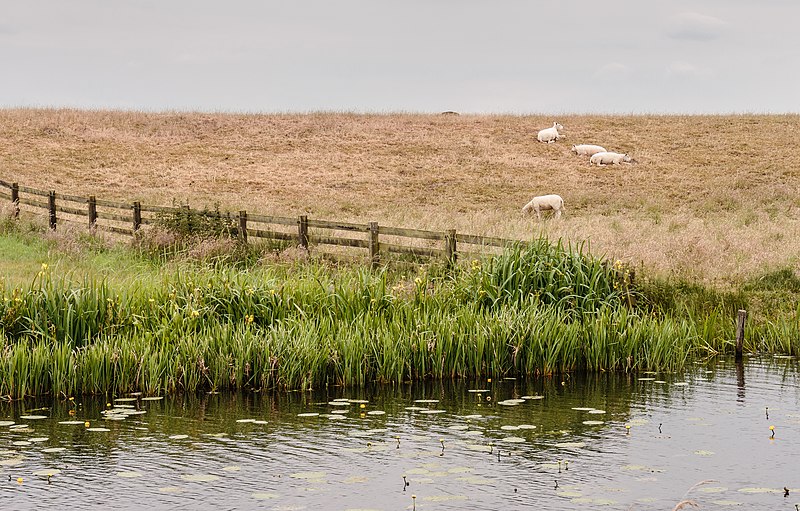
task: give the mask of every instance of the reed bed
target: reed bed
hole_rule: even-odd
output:
[[[157,279],[130,280],[123,283],[90,278],[79,280],[56,274],[45,264],[26,288],[5,285],[0,306],[0,395],[16,398],[43,394],[116,393],[140,391],[150,394],[230,389],[306,389],[329,385],[362,386],[374,382],[399,382],[411,380],[542,375],[579,371],[679,370],[691,361],[733,350],[733,312],[722,307],[693,316],[678,308],[664,309],[634,286],[629,267],[595,258],[581,246],[571,246],[541,238],[526,246],[515,247],[491,259],[452,268],[423,268],[411,274],[385,269],[377,272],[355,267],[332,268],[317,262],[263,266],[244,270],[223,265],[181,265]],[[794,316],[757,324],[747,340],[747,350],[791,354],[800,353],[800,308]]]

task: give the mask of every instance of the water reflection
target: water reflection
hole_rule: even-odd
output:
[[[418,509],[671,509],[683,498],[691,498],[707,509],[721,509],[736,503],[753,508],[792,509],[796,492],[784,497],[783,487],[799,487],[793,464],[800,451],[800,408],[796,360],[770,358],[748,361],[743,367],[726,360],[678,374],[598,375],[498,381],[430,382],[359,389],[327,388],[312,392],[182,395],[156,400],[115,400],[116,396],[0,403],[0,506],[4,509],[79,507],[91,509],[243,509],[406,509],[415,504]]]

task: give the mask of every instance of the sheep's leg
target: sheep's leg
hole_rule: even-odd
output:
[[[557,219],[561,217],[561,209],[557,209],[555,213],[555,218]]]

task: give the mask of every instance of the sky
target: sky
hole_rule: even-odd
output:
[[[33,107],[256,113],[343,111],[365,113],[434,113],[449,110],[475,114],[660,113],[800,113],[800,1],[784,0],[362,0],[8,0],[0,8],[0,108]]]

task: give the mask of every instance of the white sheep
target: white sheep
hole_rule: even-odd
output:
[[[627,163],[637,163],[628,154],[624,154],[612,152],[600,152],[591,156],[590,160],[590,164],[603,165]]]
[[[541,211],[552,210],[555,214],[555,218],[560,218],[561,214],[565,209],[564,202],[561,196],[553,194],[535,197],[522,208],[523,214],[528,214],[532,211],[535,211],[538,219],[541,220]]]
[[[551,143],[556,141],[565,135],[560,134],[559,131],[565,128],[557,122],[554,122],[553,127],[542,130],[538,132],[537,138],[540,142]]]
[[[597,153],[602,152],[607,152],[607,150],[601,146],[597,145],[584,144],[580,145],[572,145],[571,151],[577,155],[582,156],[591,156]]]

